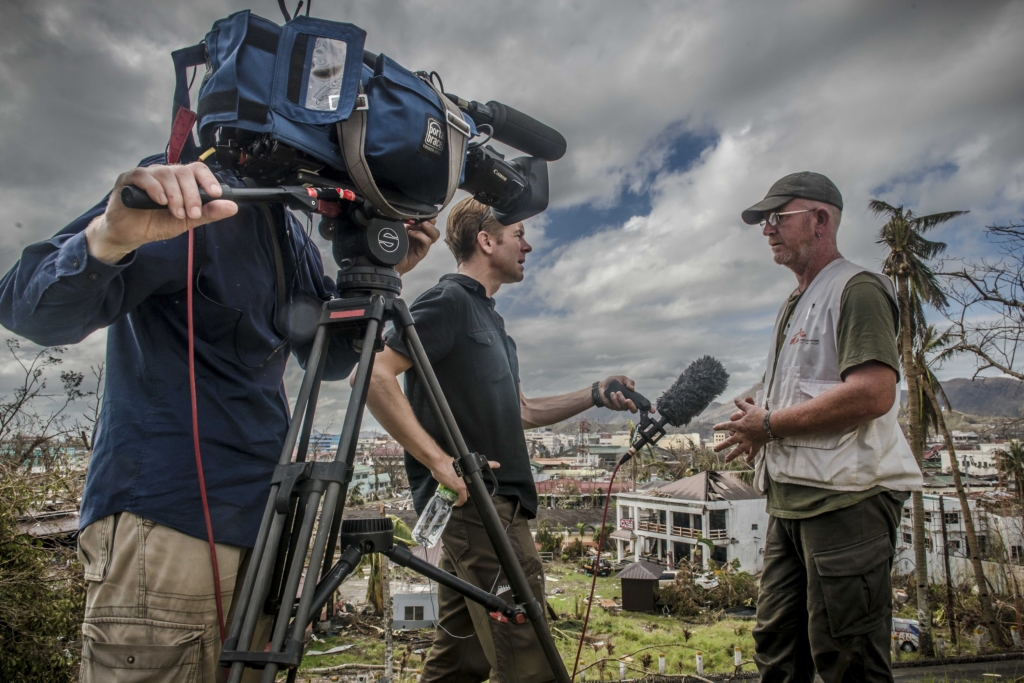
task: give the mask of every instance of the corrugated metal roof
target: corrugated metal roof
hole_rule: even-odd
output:
[[[19,519],[19,531],[35,538],[52,538],[77,533],[79,525],[79,514],[77,510],[68,511],[33,513]]]
[[[615,576],[616,579],[623,579],[658,580],[663,572],[663,568],[656,564],[642,560],[631,565]]]
[[[761,498],[754,489],[734,474],[729,472],[708,471],[684,478],[647,492],[649,496],[704,502],[724,500],[744,500]]]

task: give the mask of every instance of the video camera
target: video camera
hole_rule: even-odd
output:
[[[547,162],[563,157],[567,142],[556,130],[496,100],[481,104],[446,92],[437,73],[411,72],[389,58],[363,50],[365,32],[354,25],[289,15],[283,27],[243,10],[215,23],[203,43],[174,52],[177,79],[175,121],[183,162],[198,158],[238,172],[250,188],[225,188],[225,197],[242,202],[282,202],[299,211],[321,214],[320,234],[333,243],[332,254],[341,268],[338,279],[339,291],[373,288],[400,292],[400,282],[392,269],[404,258],[408,247],[403,221],[435,217],[459,187],[491,207],[496,220],[507,226],[543,212],[548,204]],[[199,148],[193,145],[190,118],[182,135],[177,117],[190,108],[186,68],[202,64],[206,67],[197,109]],[[126,187],[121,199],[129,208],[159,208],[138,188]],[[530,155],[509,160],[487,143],[493,139]]]

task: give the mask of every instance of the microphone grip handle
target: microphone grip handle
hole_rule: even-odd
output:
[[[125,185],[120,192],[121,203],[127,208],[141,210],[153,210],[164,209],[167,207],[158,203],[151,198],[145,190],[133,185]],[[218,199],[232,199],[233,191],[235,189],[227,185],[221,184],[222,194]],[[202,204],[206,204],[214,200],[200,187],[199,194]]]
[[[621,392],[625,398],[633,402],[641,413],[646,413],[650,411],[651,403],[646,397],[639,393],[629,389],[618,380],[612,380],[609,384],[605,391],[605,396],[610,400],[612,393]]]

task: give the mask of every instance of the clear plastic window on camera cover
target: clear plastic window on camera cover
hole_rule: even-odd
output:
[[[333,111],[337,109],[343,82],[345,63],[347,52],[347,43],[341,40],[322,37],[316,37],[310,62],[308,83],[303,105],[307,109],[322,111]]]

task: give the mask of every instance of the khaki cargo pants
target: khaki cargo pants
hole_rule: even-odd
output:
[[[439,622],[434,641],[423,667],[421,683],[477,683],[488,679],[493,683],[545,683],[555,679],[541,648],[532,624],[499,623],[489,617],[486,608],[441,585],[439,589]],[[474,585],[512,602],[513,594],[472,501],[455,509],[443,533],[443,552],[441,568]],[[546,601],[542,565],[525,516],[514,497],[492,496],[499,516],[528,580],[534,596],[543,607]]]
[[[87,584],[80,683],[212,683],[224,680],[224,670],[216,665],[221,650],[208,541],[197,539],[126,512],[99,519],[80,532],[78,551]],[[220,544],[216,546],[223,604],[230,629],[236,588],[240,588],[250,553],[247,549]],[[254,641],[265,643],[269,632],[270,618],[259,623]],[[258,680],[262,672],[247,670],[245,681]]]
[[[890,574],[903,499],[884,491],[857,504],[805,519],[770,518],[754,628],[755,658],[763,683],[811,683],[816,670],[825,683],[872,681],[893,681],[890,665],[892,598]]]

